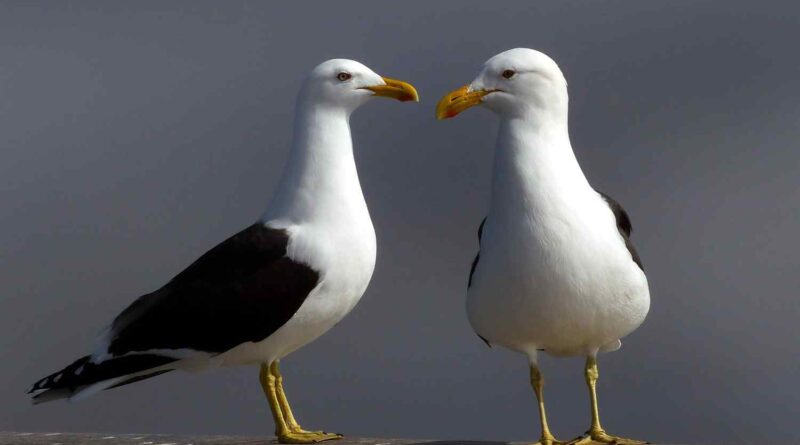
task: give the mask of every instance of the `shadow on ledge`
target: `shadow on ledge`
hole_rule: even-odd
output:
[[[410,443],[404,445],[507,445],[512,442],[490,441],[483,441],[461,440],[447,440],[445,441],[430,441]]]

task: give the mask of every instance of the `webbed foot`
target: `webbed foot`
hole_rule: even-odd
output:
[[[290,431],[283,433],[278,433],[277,438],[279,443],[290,444],[312,444],[330,440],[338,440],[344,437],[343,435],[335,433],[331,433],[312,431],[306,431],[301,429],[300,431]]]
[[[644,445],[650,442],[626,438],[610,435],[603,430],[599,430],[597,431],[591,431],[586,435],[570,442],[566,445],[604,445],[608,444],[613,445]]]

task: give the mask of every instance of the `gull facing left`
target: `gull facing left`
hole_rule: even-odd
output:
[[[283,443],[311,443],[343,437],[338,434],[303,430],[294,417],[282,386],[279,360],[325,333],[353,309],[366,289],[374,269],[376,254],[375,233],[359,181],[354,158],[349,122],[351,113],[377,95],[404,101],[418,101],[417,92],[410,84],[380,76],[359,62],[334,58],[315,67],[305,80],[296,101],[293,142],[290,157],[273,198],[258,221],[214,247],[159,289],[140,297],[116,317],[101,336],[98,348],[65,368],[36,382],[30,390],[35,404],[63,398],[76,399],[176,370],[200,370],[218,366],[259,365],[261,384],[273,414],[278,440]]]
[[[567,82],[557,64],[548,56],[532,49],[516,48],[499,54],[488,60],[471,83],[446,95],[437,105],[437,119],[450,118],[473,106],[488,108],[501,118],[496,142],[489,211],[479,229],[479,254],[473,262],[468,284],[467,309],[469,320],[476,333],[490,345],[499,345],[525,355],[529,360],[530,381],[539,403],[541,431],[540,445],[563,444],[554,438],[548,427],[543,396],[543,379],[538,364],[538,353],[542,351],[553,356],[586,356],[584,372],[590,398],[591,425],[586,436],[572,441],[571,445],[607,444],[636,445],[644,442],[610,435],[601,427],[596,391],[598,353],[617,350],[621,345],[620,339],[635,330],[645,320],[650,304],[648,284],[640,259],[629,238],[632,227],[628,215],[618,202],[593,188],[584,175],[572,149],[568,128],[568,101]]]

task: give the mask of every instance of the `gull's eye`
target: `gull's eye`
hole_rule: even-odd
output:
[[[504,77],[506,79],[510,79],[517,73],[513,70],[507,69],[502,72],[502,77]]]
[[[337,76],[337,78],[338,80],[343,82],[348,80],[352,78],[352,75],[346,72],[340,72]]]

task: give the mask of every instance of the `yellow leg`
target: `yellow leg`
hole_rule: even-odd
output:
[[[530,381],[537,398],[539,410],[539,415],[541,427],[541,437],[539,441],[536,445],[564,445],[566,442],[556,440],[549,430],[547,421],[543,396],[543,392],[544,380],[540,371],[536,365],[530,364]]]
[[[270,365],[266,364],[261,365],[259,377],[260,382],[270,407],[276,427],[275,433],[280,443],[295,444],[312,444],[327,440],[340,439],[342,435],[322,432],[310,432],[302,430],[294,418],[282,387],[282,378],[278,370],[277,361]]]
[[[291,409],[282,384],[283,378],[279,369],[279,361],[275,360],[270,366],[269,371],[275,378],[276,392],[280,408],[283,414],[284,419],[290,431],[295,433],[316,434],[327,434],[322,431],[308,431],[303,429],[296,420]],[[335,434],[333,434],[339,438],[343,436]]]
[[[599,377],[599,374],[595,357],[590,355],[586,360],[585,373],[586,382],[589,388],[592,420],[590,429],[588,435],[571,442],[569,445],[612,444],[613,445],[641,445],[646,444],[649,442],[630,439],[609,435],[602,427],[599,418],[599,411],[596,390],[596,383]]]
[[[280,409],[282,413],[285,422],[289,430],[293,432],[304,432],[296,420],[293,414],[285,394],[282,383],[283,378],[279,370],[279,361],[275,361],[269,365],[269,373],[273,376],[275,380],[276,394]]]
[[[276,429],[275,432],[276,436],[280,437],[289,432],[280,407],[276,392],[275,379],[269,371],[269,366],[266,364],[262,364],[260,369],[259,380],[271,410]]]

